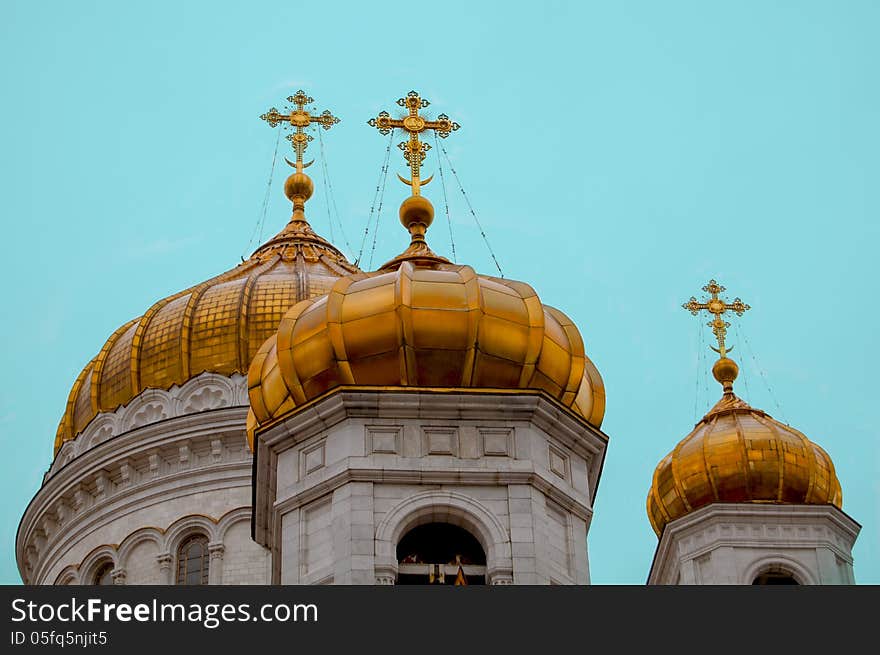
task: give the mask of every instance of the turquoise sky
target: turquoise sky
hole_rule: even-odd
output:
[[[709,329],[679,306],[713,277],[753,307],[730,334],[742,371],[736,390],[752,404],[798,428],[830,452],[843,487],[845,511],[863,526],[854,551],[857,582],[880,583],[880,450],[878,446],[876,372],[880,118],[880,3],[868,1],[381,3],[15,2],[5,1],[0,22],[0,125],[4,271],[0,412],[3,505],[0,520],[0,582],[19,582],[12,546],[19,519],[51,461],[54,434],[74,378],[118,326],[146,310],[154,301],[232,267],[248,252],[269,178],[276,133],[257,117],[301,86],[343,120],[323,138],[336,204],[353,251],[360,247],[387,141],[364,123],[413,88],[463,126],[444,143],[507,277],[530,282],[545,303],[559,307],[577,323],[608,390],[605,431],[611,436],[589,537],[591,572],[594,583],[645,583],[657,541],[645,514],[645,499],[654,467],[721,394],[710,375]],[[445,169],[457,259],[491,275],[495,267],[455,184]],[[394,179],[387,184],[373,267],[401,251],[408,241],[395,216],[407,189]],[[277,166],[262,236],[274,234],[290,216],[280,183],[288,168]],[[452,255],[440,183],[425,189],[438,211],[428,238],[436,252]],[[321,170],[315,165],[316,194],[307,209],[315,229],[330,238]],[[436,147],[425,162],[425,175],[437,171]],[[406,169],[395,147],[390,176]],[[337,225],[333,240],[346,247]],[[307,154],[320,156],[317,139]]]

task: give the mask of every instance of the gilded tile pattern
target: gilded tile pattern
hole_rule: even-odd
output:
[[[185,310],[193,294],[189,293],[170,301],[157,311],[149,324],[149,331],[143,339],[143,345],[140,355],[140,370],[151,372],[151,379],[147,385],[166,389],[182,377],[182,372],[180,352],[180,339]]]
[[[230,357],[230,353],[237,352],[238,320],[241,309],[242,294],[247,278],[242,278],[215,285],[205,291],[193,312],[189,329],[189,362],[190,376],[206,371],[232,373],[224,369],[234,359],[237,365],[238,356]]]
[[[647,511],[654,530],[659,536],[667,523],[713,502],[785,503],[842,505],[842,492],[832,461],[826,452],[796,429],[778,422],[762,411],[749,406],[730,391],[725,393],[723,397],[684,439],[657,465],[647,500]]]
[[[87,365],[74,384],[55,439],[55,453],[65,441],[75,438],[99,412],[111,411],[128,403],[145,388],[170,389],[205,371],[227,374],[246,371],[252,357],[266,339],[274,333],[282,316],[294,303],[324,294],[340,276],[359,272],[336,248],[315,233],[298,211],[287,226],[239,266],[208,281],[157,302],[142,316],[123,326],[111,336],[99,354]]]
[[[114,341],[112,337],[108,342],[109,348],[104,359],[99,355],[92,376],[93,393],[97,394],[98,406],[118,406],[125,403],[132,395],[130,368],[130,357],[131,347],[137,326],[133,321]]]

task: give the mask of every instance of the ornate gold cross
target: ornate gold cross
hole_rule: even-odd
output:
[[[720,318],[725,312],[732,311],[741,317],[745,311],[750,309],[749,305],[742,302],[740,298],[735,298],[733,302],[728,304],[723,299],[719,298],[719,294],[727,290],[713,279],[701,289],[710,294],[710,298],[703,302],[699,302],[692,296],[688,302],[681,306],[696,316],[700,310],[704,310],[714,315],[713,320],[707,323],[711,328],[719,344],[718,348],[709,346],[723,357],[734,348],[727,349],[725,343],[726,331],[730,324]]]
[[[303,164],[303,155],[308,143],[314,139],[304,131],[312,123],[317,123],[327,131],[335,124],[339,123],[340,119],[336,117],[328,110],[317,116],[313,116],[304,108],[315,101],[300,89],[296,94],[286,99],[297,107],[288,114],[281,114],[274,106],[266,113],[259,117],[268,122],[271,127],[275,127],[281,123],[288,123],[296,128],[294,132],[287,135],[286,139],[290,141],[296,154],[296,160],[295,165],[288,161],[300,173],[313,162]]]
[[[368,121],[369,125],[378,129],[381,134],[386,135],[394,128],[401,128],[409,133],[409,140],[398,144],[411,170],[411,178],[407,180],[398,174],[398,179],[412,187],[412,195],[416,196],[420,195],[420,186],[428,184],[434,175],[424,181],[420,181],[420,166],[431,146],[419,140],[419,134],[431,128],[442,138],[448,137],[450,133],[459,129],[460,125],[444,114],[440,114],[435,121],[427,120],[419,114],[419,109],[427,107],[430,103],[424,99],[415,91],[410,91],[405,98],[398,99],[397,104],[408,109],[408,115],[401,119],[393,119],[387,111],[381,111],[376,118],[372,118]]]

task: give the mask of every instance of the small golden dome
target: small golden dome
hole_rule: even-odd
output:
[[[447,388],[542,389],[599,428],[605,409],[604,387],[600,374],[584,352],[583,342],[576,326],[560,311],[542,304],[534,290],[526,283],[478,275],[468,266],[436,262],[425,266],[406,259],[395,269],[340,278],[326,296],[306,300],[293,306],[281,321],[278,331],[263,344],[249,368],[248,381],[251,412],[249,440],[255,429],[341,385]]]
[[[725,356],[712,367],[715,377],[726,387],[723,397],[695,427],[656,467],[647,500],[647,512],[654,531],[660,535],[667,524],[701,507],[715,502],[744,503],[831,504],[841,508],[842,491],[831,459],[825,451],[797,430],[775,420],[761,410],[752,408],[733,393],[730,387],[738,369],[736,363]]]
[[[316,234],[305,220],[300,203],[295,203],[293,218],[282,231],[254,252],[250,258],[235,268],[203,283],[158,301],[142,315],[119,328],[107,341],[99,353],[85,368],[74,383],[56,437],[54,446],[56,454],[64,442],[75,438],[99,412],[112,411],[128,403],[146,388],[166,389],[181,384],[205,371],[229,375],[235,372],[245,373],[256,351],[276,329],[284,313],[297,302],[325,294],[339,277],[359,272],[334,246]],[[291,175],[285,187],[301,193],[311,188],[311,181],[302,173]]]

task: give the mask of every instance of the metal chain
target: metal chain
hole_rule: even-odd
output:
[[[698,346],[697,369],[695,377],[695,394],[694,417],[694,422],[696,425],[699,413],[698,410],[700,374],[702,366],[700,365],[700,361],[704,355],[703,356],[704,348],[703,327],[700,322],[697,322],[698,340]]]
[[[383,190],[387,174],[391,152],[391,147],[395,131],[393,128],[390,133],[383,164],[380,173],[370,211],[362,239],[362,242],[356,259],[353,265],[359,266],[367,240],[376,205],[376,201],[380,194],[380,186]],[[378,227],[378,216],[376,223]]]
[[[490,255],[501,277],[504,277],[503,272],[480,222],[460,181],[456,171],[446,150],[442,144],[438,144],[443,155],[444,155],[462,194],[465,200],[469,210],[475,222],[486,245]]]
[[[749,389],[748,380],[749,376],[744,370],[743,373],[740,377],[742,377],[745,390],[745,398],[747,402],[751,397]],[[737,339],[741,344],[743,340],[740,333],[739,324],[738,322],[734,322],[734,331]]]
[[[711,401],[709,393],[708,374],[709,368],[706,353],[707,348],[701,348],[702,356],[701,367],[703,371],[704,408],[709,409]]]
[[[743,328],[742,333],[743,341],[746,345],[755,367],[758,371],[761,378],[771,398],[775,405],[778,415],[782,421],[783,414],[781,405],[772,390],[761,366],[759,365],[753,350]]]
[[[371,271],[373,267],[373,259],[376,247],[379,221],[380,220],[384,199],[384,192],[386,187],[387,175],[389,167],[388,163],[386,161],[385,174],[382,181],[381,190],[379,197],[379,202],[376,214],[376,218],[373,232],[373,236],[368,267]]]
[[[452,224],[449,208],[443,168],[441,158],[438,156],[438,164],[444,201],[445,211],[449,233],[451,247],[451,251],[453,262],[457,263]],[[434,136],[435,144],[439,150],[440,147],[437,134],[434,130]]]
[[[344,242],[350,257],[354,252],[346,233],[344,223],[339,214],[328,166],[323,140],[320,129],[318,129],[319,142],[322,161],[322,166],[327,187],[329,191],[335,217]],[[333,228],[329,212],[329,204],[328,206],[328,221],[330,221],[331,237],[331,241]]]
[[[321,147],[322,182],[322,186],[324,193],[326,210],[329,229],[330,243],[335,242],[335,238],[331,213],[330,200],[330,193],[328,189],[327,179],[323,148]],[[322,147],[323,145],[319,129],[319,140]]]
[[[276,141],[268,181],[261,208],[261,213],[255,225],[250,238],[241,257],[244,262],[244,255],[250,251],[254,243],[257,232],[259,229],[259,242],[262,242],[262,235],[270,197],[270,193],[277,156],[280,139],[281,130],[277,130]]]

